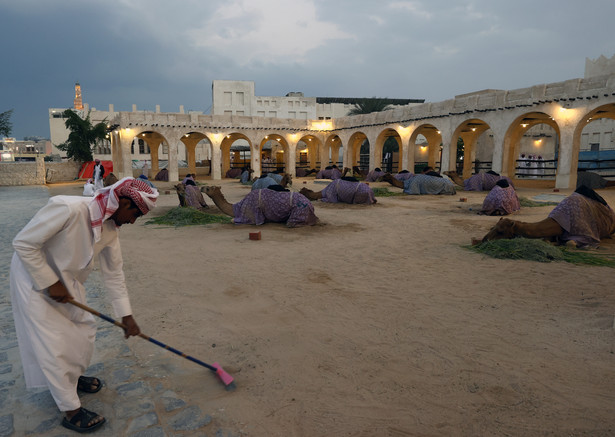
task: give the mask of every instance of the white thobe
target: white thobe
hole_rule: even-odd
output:
[[[54,196],[18,234],[13,241],[15,252],[12,260],[10,276],[11,297],[17,336],[27,387],[48,387],[60,411],[79,409],[80,403],[76,390],[78,379],[89,365],[93,351],[96,328],[95,320],[92,315],[73,305],[58,303],[48,297],[47,289],[58,280],[62,282],[76,301],[86,304],[84,284],[93,267],[93,258],[98,255],[105,288],[110,296],[116,317],[120,318],[132,314],[123,273],[123,264],[119,239],[119,230],[111,220],[104,221],[100,240],[95,243],[91,226],[88,205],[93,199],[76,196]]]
[[[95,165],[93,174],[94,178],[94,185],[96,190],[102,189],[104,187],[102,174],[103,172],[103,168],[102,164],[99,164]]]
[[[90,197],[94,196],[95,192],[95,188],[94,184],[90,183],[85,183],[87,184],[84,184],[83,196],[90,196]]]

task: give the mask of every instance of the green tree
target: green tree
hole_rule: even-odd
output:
[[[0,135],[3,136],[8,137],[10,134],[12,130],[12,123],[10,122],[10,118],[13,112],[13,109],[0,113]]]
[[[353,108],[348,112],[348,115],[354,115],[367,114],[375,112],[380,112],[391,108],[390,99],[373,97],[371,98],[366,98],[362,99],[355,103]]]
[[[71,131],[66,142],[56,146],[61,150],[67,152],[67,157],[75,161],[80,162],[90,161],[93,159],[92,148],[100,141],[105,139],[107,132],[107,127],[104,121],[92,126],[89,112],[85,119],[71,109],[68,109],[63,112],[63,116],[66,120],[65,127]]]

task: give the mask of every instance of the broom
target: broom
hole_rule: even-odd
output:
[[[140,332],[139,336],[157,345],[189,360],[209,369],[214,372],[215,372],[218,377],[225,385],[227,391],[235,390],[234,378],[229,374],[216,362],[211,365],[186,354]],[[125,325],[83,304],[72,299],[69,299],[69,303],[80,308],[113,324],[124,329],[127,329]]]

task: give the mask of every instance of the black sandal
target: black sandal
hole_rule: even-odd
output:
[[[86,393],[96,393],[102,389],[103,383],[100,379],[93,377],[79,376],[78,382],[77,389]],[[94,386],[96,388],[91,388]]]
[[[92,420],[99,416],[98,414],[88,410],[84,408],[80,408],[79,410],[70,420],[65,416],[61,424],[66,428],[80,433],[85,433],[93,431],[97,429],[103,425],[107,420],[103,417],[101,421],[89,426],[88,425]]]

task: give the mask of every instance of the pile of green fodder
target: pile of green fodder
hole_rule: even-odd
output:
[[[146,224],[167,225],[177,227],[185,226],[202,225],[217,223],[231,223],[232,218],[226,215],[218,214],[212,214],[201,211],[191,207],[177,207],[170,210],[162,216],[155,217],[147,221]]]
[[[394,192],[385,187],[377,187],[372,189],[373,192],[376,197],[385,197],[400,196],[406,194],[402,192]]]
[[[485,242],[475,246],[465,246],[469,249],[488,256],[500,259],[517,259],[541,262],[564,261],[569,263],[600,266],[615,267],[615,259],[610,256],[603,256],[578,249],[570,250],[562,246],[555,246],[543,240],[539,239],[516,238],[514,239],[504,239]]]
[[[540,202],[529,199],[524,197],[520,197],[519,200],[521,208],[522,207],[533,207],[550,206],[554,206],[558,204],[557,202]]]

